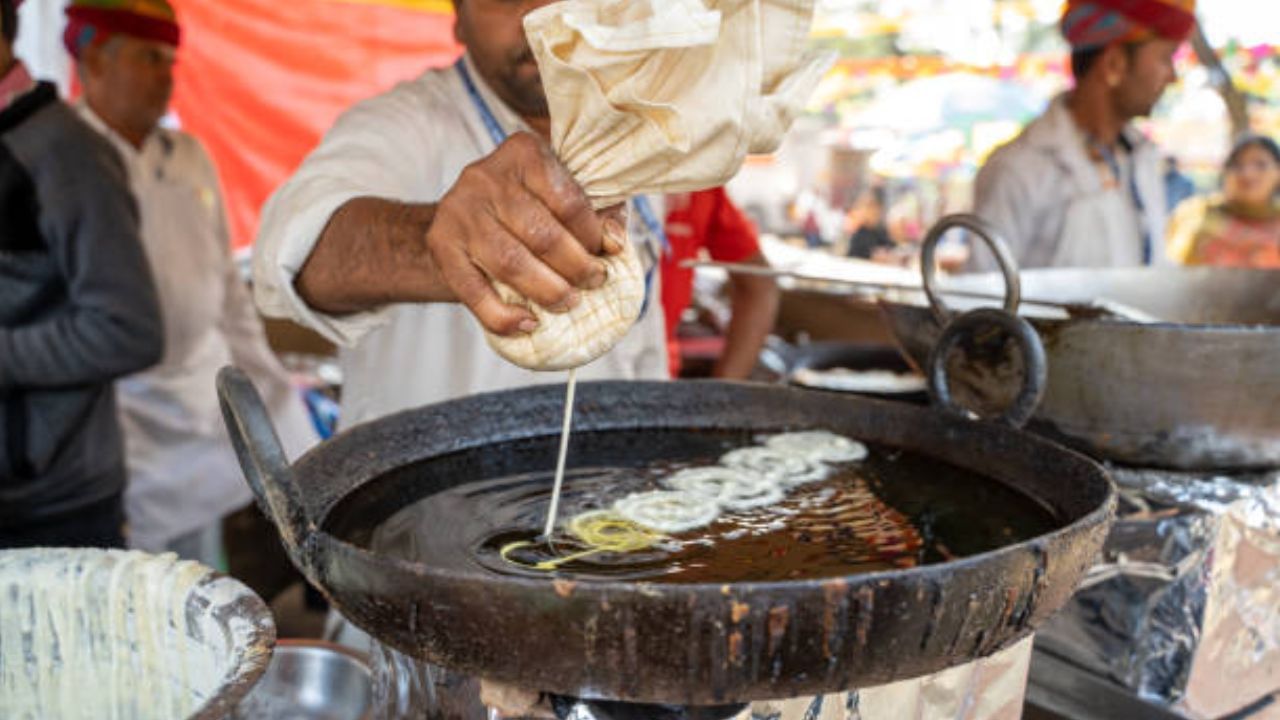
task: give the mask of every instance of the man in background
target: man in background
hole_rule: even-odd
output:
[[[1004,237],[1021,267],[1069,266],[1090,267],[1140,266],[1163,262],[1162,241],[1167,213],[1160,152],[1130,122],[1149,114],[1169,84],[1176,80],[1173,55],[1195,26],[1194,0],[1069,0],[1061,21],[1061,29],[1072,50],[1071,65],[1076,87],[1053,101],[1046,113],[1030,124],[1016,140],[994,152],[976,179],[974,212],[991,223]],[[982,249],[974,252],[972,264],[982,270],[993,266],[993,257]]]
[[[110,147],[59,100],[53,84],[34,82],[12,50],[17,30],[15,0],[0,0],[0,548],[43,546],[123,547],[125,460],[112,383],[119,376],[145,368],[159,360],[163,347],[162,324],[156,294],[138,235],[138,217],[121,163]]]
[[[253,501],[226,434],[215,391],[215,375],[223,365],[235,364],[249,373],[264,396],[287,450],[295,456],[315,440],[300,398],[267,345],[261,323],[232,257],[221,193],[214,166],[200,142],[187,133],[159,127],[173,91],[173,67],[181,33],[174,11],[166,0],[73,0],[67,10],[66,46],[74,58],[84,96],[76,107],[84,121],[107,140],[126,167],[130,189],[141,210],[141,238],[157,284],[167,341],[163,360],[151,369],[122,379],[118,384],[121,420],[125,433],[129,479],[126,500],[130,546],[154,552],[169,550],[216,567],[222,566],[222,519]]]
[[[681,266],[687,260],[699,258],[704,251],[711,259],[722,262],[751,264],[766,268],[768,264],[759,246],[756,230],[749,219],[734,205],[722,187],[697,192],[668,195],[665,229],[669,245],[661,261],[661,294],[666,326],[669,361],[673,378],[679,375],[681,360],[677,331],[683,311],[689,307],[693,293],[694,269]],[[729,287],[731,314],[725,334],[724,348],[712,371],[713,376],[722,379],[746,379],[754,368],[761,348],[776,319],[779,299],[776,283],[770,278],[741,274],[729,274]]]

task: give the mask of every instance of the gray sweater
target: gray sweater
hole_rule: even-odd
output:
[[[162,353],[162,327],[157,297],[138,232],[138,216],[122,164],[113,149],[60,102],[52,85],[42,84],[0,112],[0,527],[18,527],[95,502],[122,491],[125,480],[122,440],[115,409],[113,379],[157,363]]]

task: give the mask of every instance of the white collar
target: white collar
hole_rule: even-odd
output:
[[[125,158],[139,159],[146,155],[150,146],[159,143],[163,149],[167,150],[170,144],[160,128],[153,129],[144,139],[141,147],[136,147],[107,124],[93,109],[82,96],[73,105],[88,125],[108,140]]]
[[[1046,149],[1060,151],[1069,147],[1084,147],[1085,135],[1077,123],[1066,103],[1068,93],[1062,93],[1053,99],[1045,113],[1027,127],[1027,139],[1030,144]],[[1150,142],[1133,124],[1127,124],[1121,129],[1121,134],[1130,147],[1135,149]]]

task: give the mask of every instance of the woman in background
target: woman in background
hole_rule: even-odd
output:
[[[1170,258],[1187,265],[1211,265],[1215,266],[1280,269],[1280,146],[1268,136],[1250,135],[1238,141],[1227,158],[1223,171],[1221,196],[1191,198],[1180,205],[1173,218],[1168,237]]]

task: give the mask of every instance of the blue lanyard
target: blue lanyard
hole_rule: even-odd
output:
[[[507,139],[507,134],[501,126],[478,90],[463,59],[459,58],[455,65],[466,90],[486,129],[495,145],[500,145]]]
[[[1136,167],[1131,163],[1129,178],[1129,191],[1135,208],[1138,214],[1141,231],[1143,265],[1150,266],[1153,262],[1153,240],[1146,215],[1145,204],[1138,187]],[[1121,178],[1122,172],[1119,161],[1113,149],[1109,146],[1094,142],[1095,146],[1106,162],[1117,181]],[[1121,141],[1125,142],[1122,135]]]
[[[454,65],[470,98],[494,145],[500,145],[506,140],[507,134],[480,93],[463,59],[459,59]],[[631,203],[645,226],[651,239],[656,239],[661,248],[661,256],[670,254],[670,244],[664,229],[651,204],[645,196],[636,196],[631,199]],[[640,315],[642,318],[647,310],[653,278],[658,265],[659,253],[654,250],[651,242],[645,244],[651,261],[645,276],[645,298]]]
[[[634,196],[632,202],[647,229],[651,238],[657,238],[661,245],[661,252],[662,256],[670,255],[670,247],[668,239],[653,210],[646,197],[642,196]],[[653,280],[660,261],[659,254],[655,251],[653,242],[646,242],[644,246],[649,257],[649,266],[645,273],[644,283],[645,293],[638,318],[642,318],[646,315],[652,293]]]

